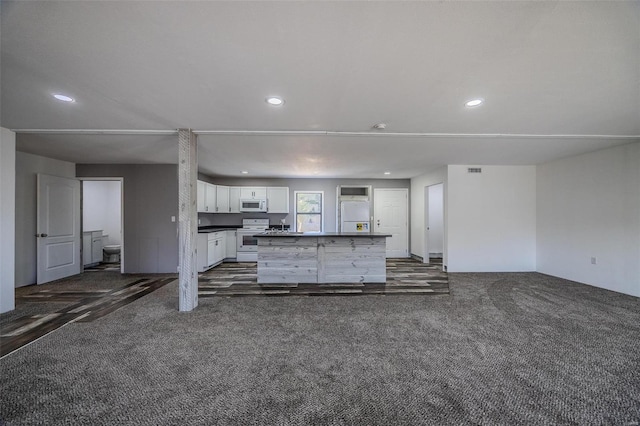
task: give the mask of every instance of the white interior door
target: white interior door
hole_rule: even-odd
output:
[[[424,248],[423,263],[430,263],[430,257],[437,257],[444,258],[444,187],[443,182],[425,187],[425,199],[424,215],[425,219],[424,228]]]
[[[80,246],[81,242],[80,211],[80,182],[74,179],[38,174],[37,181],[37,285],[72,275],[79,274],[81,270]]]
[[[392,236],[387,238],[386,247],[386,258],[404,257],[408,257],[408,189],[404,188],[398,189],[376,188],[374,191],[374,231],[382,233],[391,234]]]

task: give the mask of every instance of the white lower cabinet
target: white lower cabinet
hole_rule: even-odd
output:
[[[90,231],[88,232],[83,232],[83,265],[85,266],[94,264],[102,262],[103,258],[103,238],[102,231]]]
[[[198,272],[203,272],[220,263],[226,257],[226,231],[218,231],[220,232],[202,233],[198,233],[197,254],[197,268]]]

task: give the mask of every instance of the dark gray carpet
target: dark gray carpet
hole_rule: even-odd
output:
[[[225,425],[308,424],[319,425],[478,424],[597,424],[636,425],[640,420],[640,299],[533,273],[529,274],[450,274],[450,296],[432,297],[399,296],[248,298],[204,298],[193,313],[177,313],[177,285],[169,284],[95,322],[70,324],[0,360],[0,418],[8,424],[214,424]]]

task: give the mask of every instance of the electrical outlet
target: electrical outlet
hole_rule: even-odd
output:
[[[175,222],[176,221],[176,217],[175,216],[171,216],[171,222]]]
[[[595,257],[591,257],[591,263],[592,265],[596,265],[597,263],[597,258]]]

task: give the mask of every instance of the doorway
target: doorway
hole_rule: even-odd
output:
[[[408,252],[408,188],[393,189],[381,188],[374,188],[374,232],[390,234],[393,236],[387,238],[386,247],[386,258],[404,258],[409,257]]]
[[[424,251],[423,262],[431,264],[443,264],[443,270],[447,269],[444,265],[444,187],[443,182],[425,187],[425,197],[424,216],[425,220],[424,227],[425,232],[424,237]]]
[[[85,271],[94,271],[99,270],[124,272],[124,223],[123,178],[82,178],[82,227],[83,265]]]

